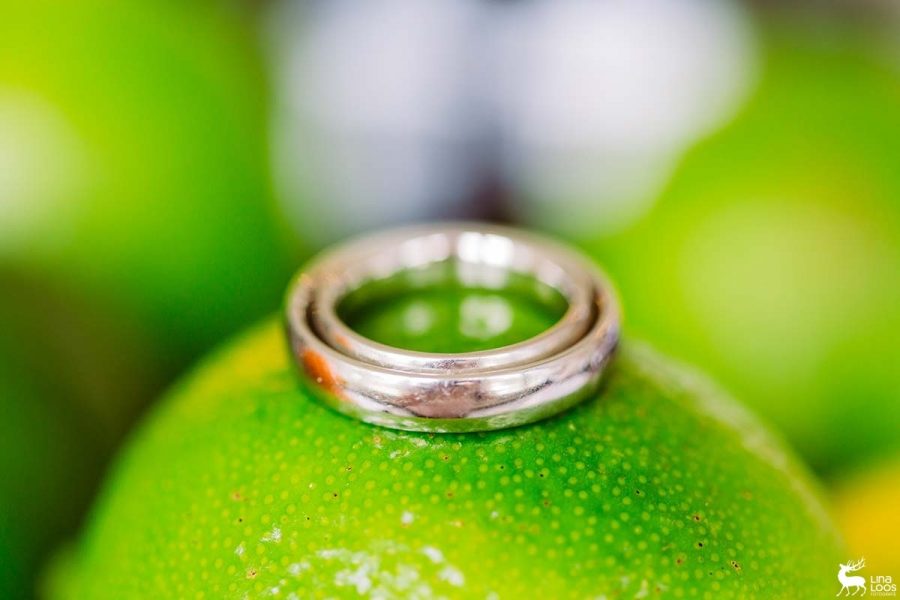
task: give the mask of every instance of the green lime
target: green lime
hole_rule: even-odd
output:
[[[162,348],[160,354],[176,367],[228,333],[276,308],[270,304],[289,274],[269,188],[267,159],[265,78],[246,15],[223,8],[221,3],[81,0],[29,4],[0,0],[0,193],[0,262],[24,268],[108,298],[125,307]]]
[[[515,429],[475,434],[429,434],[401,432],[369,426],[324,408],[299,387],[280,325],[270,321],[204,363],[157,407],[120,457],[71,562],[60,571],[69,578],[56,586],[58,598],[165,598],[456,597],[490,598],[641,597],[651,595],[692,598],[807,597],[834,593],[834,569],[845,554],[807,473],[749,414],[691,372],[673,366],[646,348],[626,344],[614,362],[603,390],[595,398],[558,417]]]
[[[270,311],[287,275],[277,228],[268,212],[264,80],[247,24],[217,3],[83,0],[30,3],[0,0],[0,297],[0,464],[0,598],[29,597],[33,574],[47,549],[75,528],[116,441],[163,380],[223,336]]]
[[[31,581],[49,551],[58,543],[60,536],[72,535],[99,481],[101,471],[127,424],[134,420],[138,398],[148,396],[148,382],[156,378],[138,333],[98,299],[0,268],[0,382],[0,474],[0,556],[0,598],[30,597]]]
[[[831,471],[898,445],[897,424],[900,419],[900,277],[900,173],[895,158],[900,150],[900,76],[865,30],[843,25],[780,20],[762,22],[764,57],[759,88],[738,119],[688,153],[655,208],[630,229],[587,244],[617,282],[627,311],[626,331],[650,341],[665,352],[701,366],[781,429],[817,470]]]

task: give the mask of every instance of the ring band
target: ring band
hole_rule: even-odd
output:
[[[565,410],[595,391],[604,369],[614,351],[619,337],[619,311],[610,286],[596,268],[579,254],[543,238],[509,228],[476,224],[442,224],[397,229],[351,241],[314,259],[289,287],[286,304],[287,331],[300,376],[318,399],[338,410],[372,424],[407,430],[443,432],[490,430],[525,424]],[[486,351],[441,354],[406,350],[375,342],[353,331],[338,317],[337,304],[348,294],[368,282],[406,273],[416,273],[438,264],[451,264],[463,285],[497,287],[511,274],[527,276],[559,293],[569,306],[558,322],[540,334],[518,343]]]

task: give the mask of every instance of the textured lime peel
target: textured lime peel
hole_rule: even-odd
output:
[[[479,434],[434,435],[398,432],[368,426],[326,410],[298,389],[279,327],[269,323],[201,367],[169,397],[133,441],[119,463],[92,518],[63,598],[301,598],[318,597],[429,598],[618,597],[801,598],[834,593],[834,569],[844,553],[804,472],[762,428],[726,398],[646,350],[625,345],[600,396],[559,417],[518,429]]]

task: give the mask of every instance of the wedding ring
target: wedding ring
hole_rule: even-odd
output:
[[[460,223],[401,228],[353,240],[316,257],[292,282],[286,299],[286,321],[289,340],[301,379],[314,396],[332,408],[372,424],[414,431],[453,432],[500,429],[528,423],[563,411],[594,393],[619,339],[619,310],[608,281],[590,261],[569,249],[540,236],[505,227]],[[518,343],[476,352],[450,353],[419,352],[385,345],[358,334],[340,318],[338,307],[344,298],[367,283],[402,275],[426,288],[437,265],[460,286],[502,289],[511,276],[524,276],[563,297],[568,307],[557,323],[538,335]]]

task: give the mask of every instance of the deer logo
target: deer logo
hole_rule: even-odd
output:
[[[865,565],[865,559],[862,558],[857,561],[846,564],[840,564],[840,569],[837,575],[839,581],[842,585],[841,589],[835,596],[839,596],[846,591],[846,596],[855,595],[862,589],[862,594],[859,596],[864,596],[867,591],[865,578],[861,576],[848,576],[847,574],[862,569]],[[851,595],[850,588],[855,589]]]

